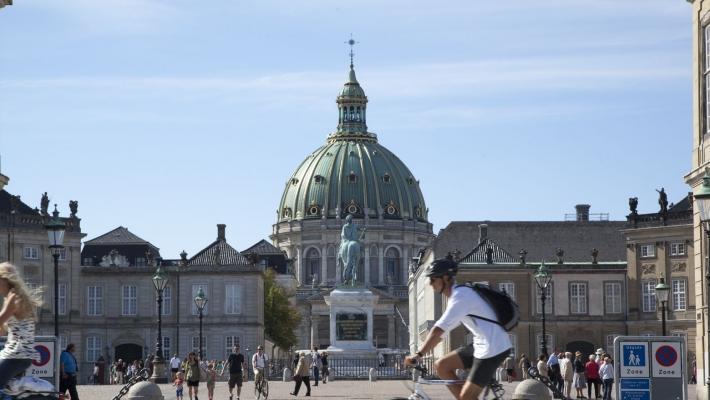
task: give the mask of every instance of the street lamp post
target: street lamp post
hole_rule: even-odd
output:
[[[153,362],[153,373],[151,380],[155,383],[167,383],[167,379],[165,375],[165,364],[163,356],[162,320],[162,314],[163,292],[168,282],[168,278],[159,265],[158,266],[156,272],[152,279],[155,288],[157,293],[158,317],[158,333],[156,345],[156,353]]]
[[[200,287],[197,295],[194,299],[194,301],[199,313],[199,356],[201,361],[203,358],[203,342],[202,329],[203,311],[208,301],[206,297],[202,288]]]
[[[707,287],[705,301],[707,331],[706,336],[707,343],[705,352],[710,354],[710,314],[710,292],[710,176],[707,171],[703,178],[703,182],[698,192],[694,194],[695,204],[699,213],[701,224],[706,235],[706,249],[704,255],[707,261],[705,264],[705,278]],[[710,358],[705,360],[704,371],[706,371],[706,387],[708,392],[706,398],[710,399]]]
[[[181,259],[178,266],[176,270],[176,281],[177,279],[176,288],[177,303],[176,314],[176,349],[175,353],[180,355],[180,349],[179,345],[180,341],[180,327],[181,323],[180,318],[180,291],[181,293],[180,279],[181,269],[185,269],[188,265],[187,254],[184,249],[180,254]]]
[[[668,299],[670,288],[665,282],[662,276],[659,283],[655,288],[655,293],[658,300],[661,304],[662,328],[662,336],[666,336],[666,304]]]
[[[546,325],[545,314],[545,302],[547,298],[547,291],[552,278],[543,260],[534,277],[536,283],[541,293],[540,297],[542,308],[542,336],[540,344],[540,349],[542,354],[547,355]]]
[[[51,249],[54,262],[54,333],[55,337],[59,338],[59,322],[58,317],[59,309],[58,304],[59,298],[58,293],[59,289],[58,276],[58,265],[61,249],[64,249],[63,241],[66,228],[65,223],[59,218],[59,214],[56,204],[52,219],[47,224],[45,227],[47,231],[49,242],[49,248]]]

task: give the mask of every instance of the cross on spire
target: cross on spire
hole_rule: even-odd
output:
[[[351,32],[350,36],[351,36],[349,40],[346,42],[345,43],[349,45],[350,45],[350,66],[352,69],[354,65],[353,61],[354,55],[353,48],[355,44],[359,43],[354,40]]]

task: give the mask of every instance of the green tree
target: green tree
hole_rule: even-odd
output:
[[[300,322],[301,317],[297,310],[292,307],[282,288],[277,283],[275,279],[275,273],[273,269],[267,268],[264,275],[264,313],[265,335],[273,341],[275,345],[286,351],[297,343],[296,330]]]

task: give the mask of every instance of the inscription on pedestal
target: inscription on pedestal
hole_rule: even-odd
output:
[[[367,322],[367,314],[361,313],[338,313],[336,316],[336,336],[338,341],[366,341],[368,333]]]

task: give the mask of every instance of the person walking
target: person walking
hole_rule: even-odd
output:
[[[538,359],[537,366],[538,371],[540,376],[545,377],[549,379],[549,374],[548,367],[546,362],[547,358],[545,354],[541,354]]]
[[[181,359],[179,358],[177,353],[176,352],[170,360],[169,365],[170,363],[171,376],[171,380],[175,381],[177,373],[180,372],[181,363]]]
[[[313,386],[316,387],[318,386],[319,378],[319,372],[322,367],[322,364],[320,355],[318,352],[318,347],[314,345],[311,355],[311,368],[313,372],[314,382]]]
[[[587,384],[588,397],[592,400],[592,387],[594,387],[595,398],[601,398],[600,387],[601,382],[598,371],[599,367],[595,359],[595,355],[590,355],[589,360],[585,365],[585,369]]]
[[[599,373],[603,383],[603,400],[612,400],[612,392],[614,380],[614,369],[613,364],[611,358],[607,356],[604,359],[604,363],[600,369]]]
[[[514,374],[515,362],[512,355],[509,355],[504,361],[503,363],[506,374],[506,379],[508,383],[512,383],[512,382],[514,378]]]
[[[327,383],[327,378],[329,377],[328,360],[328,353],[324,351],[321,355],[321,361],[322,367],[321,371],[322,379],[322,383],[325,384]]]
[[[237,387],[237,400],[239,400],[244,379],[244,372],[247,368],[244,355],[240,353],[240,345],[234,345],[232,351],[232,352],[229,356],[227,361],[220,375],[223,375],[225,370],[229,370],[229,379],[228,383],[229,393],[229,399],[233,400],[233,390],[236,385]]]
[[[193,400],[193,392],[194,394],[194,400],[199,400],[198,397],[199,384],[201,376],[201,370],[198,357],[195,352],[189,352],[186,367],[186,380],[187,382],[189,399]]]
[[[573,384],[576,390],[577,399],[585,399],[587,398],[583,395],[583,391],[586,386],[585,372],[586,370],[584,362],[582,360],[582,354],[580,351],[576,351],[575,355],[575,359],[573,363],[574,373],[573,380]]]
[[[573,381],[574,371],[573,362],[573,354],[570,352],[566,352],[559,362],[560,364],[560,369],[563,381],[563,393],[566,398],[570,398]]]
[[[525,380],[529,378],[529,376],[528,371],[531,366],[531,363],[527,356],[524,353],[520,355],[519,366],[521,368],[522,374],[522,379]]]
[[[65,394],[68,390],[72,400],[79,399],[77,389],[77,384],[78,364],[76,358],[74,357],[75,345],[70,342],[60,356],[60,393]]]
[[[173,385],[176,389],[176,399],[179,400],[183,400],[184,378],[183,380],[184,377],[182,372],[178,372],[175,374],[175,378],[173,381]]]
[[[559,361],[556,351],[553,351],[550,355],[548,359],[547,364],[549,372],[549,379],[553,385],[560,389],[560,383],[562,382],[561,377]]]
[[[206,375],[206,384],[208,392],[208,400],[213,400],[216,381],[216,377],[215,362],[211,360],[208,364]]]
[[[294,377],[295,384],[294,391],[289,394],[297,396],[300,389],[302,383],[305,384],[307,390],[305,396],[311,396],[310,376],[308,360],[307,360],[305,351],[300,354],[295,372]]]

